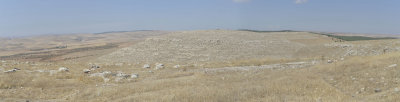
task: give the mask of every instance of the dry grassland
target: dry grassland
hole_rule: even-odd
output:
[[[192,50],[203,46],[202,44],[183,49],[175,49],[179,51],[189,50],[195,52],[190,58],[206,58],[195,56],[198,52],[211,55],[216,58],[202,62],[192,63],[194,59],[187,62],[180,62],[183,55],[177,55],[170,61],[162,53],[174,44],[186,46],[199,40],[192,42],[179,37],[183,42],[167,43],[160,47],[161,52],[151,49],[157,45],[148,47],[148,52],[129,52],[129,50],[143,48],[154,41],[145,40],[111,53],[105,53],[102,57],[96,56],[52,62],[28,62],[16,60],[8,60],[0,62],[0,101],[63,102],[75,101],[80,102],[107,102],[111,101],[122,102],[395,102],[400,100],[400,66],[400,53],[396,49],[399,41],[393,40],[335,43],[322,36],[303,33],[291,38],[287,35],[297,35],[293,33],[273,35],[277,38],[287,38],[288,44],[300,45],[292,48],[293,52],[287,51],[283,48],[273,48],[281,53],[285,53],[291,57],[278,57],[271,55],[263,48],[253,48],[264,44],[254,44],[250,49],[257,53],[252,53],[223,58],[233,54],[224,54],[212,53],[212,51],[222,51],[227,53],[231,49],[248,47],[237,46],[217,47],[204,50]],[[269,40],[246,38],[241,35],[247,32],[221,31],[198,31],[206,35],[210,32],[231,32],[247,41],[257,40],[261,42],[268,42]],[[140,57],[136,56],[138,53],[148,57],[155,53],[161,53],[159,57],[145,59],[165,58],[153,62],[149,61],[140,62]],[[224,43],[222,42],[237,40],[237,38],[222,39],[227,35],[218,35],[224,37],[213,36],[221,41],[220,45],[231,44],[241,45],[244,43]],[[164,42],[171,36],[177,36],[183,33],[159,36],[150,39],[165,39],[159,41]],[[118,72],[129,74],[138,74],[139,78],[119,77]],[[101,67],[87,74],[83,73],[83,69],[88,69],[94,64]],[[15,67],[22,69],[16,72],[8,73],[2,73]],[[59,67],[68,67],[70,72],[58,72]],[[165,67],[157,70],[155,68],[155,63],[163,63]],[[108,71],[112,73],[102,76],[95,76],[99,73]],[[385,46],[392,47],[386,53],[381,52]],[[142,68],[144,64],[150,64],[151,69]],[[271,36],[257,33],[250,33],[256,36]],[[245,50],[237,50],[234,54],[244,53]],[[122,57],[109,57],[121,54]],[[201,41],[208,38],[199,37]],[[306,39],[320,39],[313,41]],[[180,64],[179,68],[173,67]],[[130,53],[134,55],[122,55]],[[241,58],[240,56],[251,56]],[[211,43],[202,43],[206,45]]]

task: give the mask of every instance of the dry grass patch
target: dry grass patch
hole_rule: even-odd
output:
[[[317,66],[315,71],[321,75],[324,79],[334,87],[338,88],[339,90],[348,95],[357,98],[361,100],[372,99],[380,99],[375,101],[389,100],[393,100],[392,98],[400,99],[399,97],[387,97],[392,95],[396,96],[400,96],[400,94],[387,94],[393,92],[395,87],[396,88],[400,86],[400,74],[399,67],[393,65],[400,65],[400,53],[390,53],[382,55],[376,56],[357,57],[353,57],[341,62],[335,63],[334,64]]]

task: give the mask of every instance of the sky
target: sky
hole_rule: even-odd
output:
[[[152,30],[197,30],[220,29],[229,29],[233,30],[240,29],[269,30],[290,30],[313,31],[338,32],[360,33],[383,34],[400,34],[400,0],[0,0],[0,37],[13,37],[46,34],[96,33],[100,32],[115,31]]]

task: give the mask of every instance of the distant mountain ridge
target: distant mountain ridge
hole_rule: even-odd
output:
[[[121,33],[130,32],[134,32],[147,31],[159,31],[157,30],[134,30],[132,31],[109,31],[97,33],[92,33],[95,34],[102,34],[115,33]]]

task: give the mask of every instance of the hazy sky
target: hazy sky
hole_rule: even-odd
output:
[[[400,0],[0,0],[0,36],[19,36],[43,34],[85,33],[112,31],[143,30],[194,30],[215,29],[219,28],[224,29],[246,29],[269,30],[278,30],[283,29],[345,32],[368,33],[379,33],[400,34]]]

